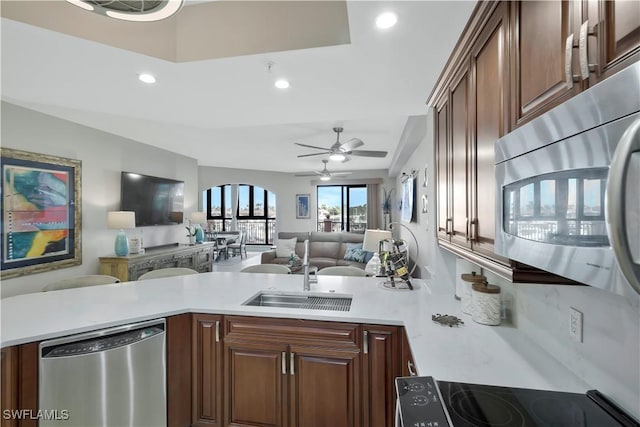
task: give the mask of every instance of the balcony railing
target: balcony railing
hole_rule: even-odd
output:
[[[246,241],[247,244],[273,244],[275,229],[275,219],[239,219],[235,222],[237,223],[237,231],[245,231],[247,236]],[[217,219],[208,221],[210,231],[232,231],[231,223],[231,219]],[[223,226],[223,220],[224,222],[224,229]]]

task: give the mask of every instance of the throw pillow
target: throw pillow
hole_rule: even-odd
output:
[[[297,238],[295,237],[290,239],[276,239],[276,257],[281,258],[290,258],[291,253],[295,253],[295,249]]]
[[[367,263],[367,256],[369,260],[373,254],[369,252],[362,249],[362,244],[347,244],[347,248],[344,256],[344,260],[362,263]]]

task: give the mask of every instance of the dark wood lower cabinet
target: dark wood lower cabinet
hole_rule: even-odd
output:
[[[289,353],[290,363],[289,372],[291,426],[306,427],[326,426],[339,427],[356,427],[362,425],[360,418],[361,411],[360,378],[360,349],[350,350],[323,349],[291,345]]]
[[[0,404],[2,412],[0,419],[0,426],[5,427],[36,427],[38,423],[35,417],[38,407],[38,342],[3,348],[0,354],[1,367],[0,376],[1,383],[0,388]],[[22,412],[10,412],[9,418],[4,416],[5,410]],[[17,416],[11,416],[12,413]]]
[[[221,331],[222,315],[194,314],[192,322],[193,328],[192,334],[193,346],[193,352],[191,365],[193,386],[192,405],[192,425],[213,427],[222,426],[222,364],[223,360]]]
[[[247,427],[314,427],[318,426],[345,427],[393,427],[395,396],[393,379],[402,374],[402,328],[397,327],[288,319],[256,318],[187,313],[166,318],[167,408],[167,425],[171,427],[202,426]],[[29,410],[35,414],[38,409],[38,342],[1,349],[0,391],[1,409]],[[0,418],[0,427],[37,427],[35,416],[20,420]]]
[[[192,348],[191,334],[192,326],[192,315],[188,313],[181,315],[166,317],[166,343],[167,383],[167,426],[172,427],[185,427],[191,425],[191,412],[192,372],[191,368]]]
[[[287,425],[286,413],[288,408],[287,403],[287,344],[275,343],[271,344],[258,342],[225,340],[224,346],[225,358],[225,383],[224,392],[225,426],[283,426]]]
[[[365,342],[363,356],[363,389],[364,425],[375,427],[393,426],[395,413],[395,395],[394,378],[401,375],[400,356],[400,345],[399,328],[390,326],[370,325],[363,325],[363,333]]]

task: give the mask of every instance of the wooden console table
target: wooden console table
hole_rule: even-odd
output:
[[[113,256],[99,258],[100,268],[100,274],[110,275],[118,278],[123,282],[137,280],[140,275],[152,270],[171,267],[184,267],[193,269],[199,272],[211,272],[214,253],[214,244],[206,242],[205,243],[193,245],[177,245],[173,247],[149,250],[142,254],[132,254],[123,257]]]

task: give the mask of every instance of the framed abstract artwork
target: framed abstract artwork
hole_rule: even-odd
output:
[[[296,194],[296,219],[310,219],[310,194]]]
[[[1,212],[2,217],[1,228],[2,241],[1,252],[1,278],[5,279],[82,264],[81,235],[81,161],[5,148],[0,148],[2,174],[0,188],[2,193]]]

